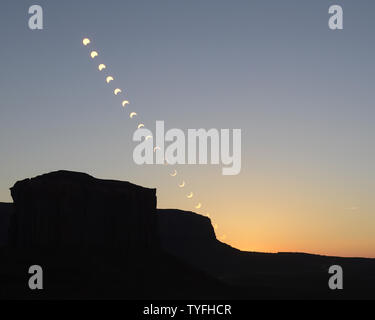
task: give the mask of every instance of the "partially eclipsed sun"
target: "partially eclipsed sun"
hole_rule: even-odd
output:
[[[104,64],[99,64],[98,68],[99,70],[100,71],[101,71],[106,68],[106,65]]]
[[[111,76],[107,76],[106,78],[106,82],[109,83],[109,82],[114,80],[115,79]]]
[[[185,185],[185,181],[182,181],[181,185],[180,183],[179,186],[181,188],[183,188]]]
[[[90,55],[92,59],[93,58],[94,58],[98,56],[98,53],[95,51],[91,51]]]
[[[89,40],[91,39],[85,38],[82,40],[83,45],[86,46],[89,44],[90,44],[91,41]]]
[[[175,177],[177,175],[177,171],[175,169],[174,172],[170,174],[170,176]]]

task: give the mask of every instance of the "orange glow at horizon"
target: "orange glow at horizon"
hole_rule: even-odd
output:
[[[305,181],[290,179],[288,175],[284,176],[278,176],[274,175],[269,177],[254,173],[246,180],[246,174],[229,179],[208,171],[205,176],[198,172],[196,178],[188,177],[197,185],[193,188],[199,193],[205,204],[203,211],[197,210],[188,199],[183,200],[168,192],[158,191],[158,208],[178,208],[197,212],[206,216],[209,211],[212,225],[220,225],[219,231],[215,230],[217,238],[234,247],[243,251],[272,252],[298,252],[334,256],[375,258],[375,241],[374,232],[375,218],[372,213],[375,209],[370,193],[367,198],[361,194],[360,198],[350,190],[346,189],[345,185],[335,181],[324,186],[307,177]],[[191,168],[192,176],[196,168]]]

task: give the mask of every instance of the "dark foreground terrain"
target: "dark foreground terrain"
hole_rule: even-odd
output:
[[[217,240],[210,219],[191,212],[172,210],[156,209],[156,190],[144,188],[125,182],[96,179],[86,174],[64,171],[60,171],[17,182],[11,190],[14,204],[0,204],[0,299],[227,299],[375,299],[375,259],[329,257],[298,253],[286,253],[270,254],[239,251]],[[344,269],[344,290],[331,291],[328,287],[328,267],[338,264]],[[28,270],[31,265],[40,265],[43,269],[43,290],[30,290],[28,286],[29,277]]]

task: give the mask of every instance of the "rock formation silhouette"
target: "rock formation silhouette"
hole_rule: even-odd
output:
[[[13,204],[11,203],[0,203],[0,247],[5,246],[8,242],[8,238],[10,222],[13,210]]]
[[[0,204],[0,299],[85,299],[89,298],[144,299],[272,299],[314,298],[325,299],[356,298],[375,299],[375,259],[329,257],[299,253],[267,253],[243,252],[217,240],[210,219],[192,212],[170,209],[156,209],[156,190],[144,188],[127,182],[97,179],[83,173],[58,171],[17,182],[10,191],[15,204]],[[27,268],[35,263],[45,268],[45,289],[39,292],[31,292],[27,286]],[[328,289],[328,267],[335,263],[344,268],[344,291],[333,291]]]
[[[156,189],[148,189],[126,182],[96,179],[84,173],[58,171],[18,182],[10,189],[15,205],[11,228],[11,242],[14,246],[22,248],[32,247],[73,248],[99,247],[129,250],[144,250],[156,244],[155,216],[156,212]]]
[[[4,240],[8,238],[7,246],[0,249],[0,299],[73,299],[102,298],[121,299],[222,298],[230,294],[231,289],[206,273],[194,268],[161,250],[157,233],[156,190],[145,188],[126,182],[97,179],[83,173],[58,171],[17,182],[10,190],[15,203],[0,205],[1,235]],[[44,280],[46,287],[39,292],[33,292],[27,287],[28,267],[37,264],[47,269]]]
[[[170,209],[158,209],[158,224],[160,239],[163,250],[181,259],[192,266],[208,273],[228,285],[236,287],[240,298],[291,299],[313,298],[328,299],[353,298],[375,298],[375,259],[357,258],[346,258],[325,256],[302,253],[266,253],[241,251],[217,240],[210,219],[192,212]],[[329,290],[327,285],[329,276],[328,271],[329,267],[338,264],[345,270],[345,289],[341,292]]]

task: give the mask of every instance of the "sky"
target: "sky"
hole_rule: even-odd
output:
[[[227,243],[242,250],[271,252],[288,251],[330,255],[375,257],[375,157],[374,100],[375,88],[374,1],[241,0],[75,1],[6,1],[1,2],[0,37],[0,57],[2,63],[0,77],[0,201],[12,202],[9,189],[18,180],[61,169],[85,172],[99,178],[126,180],[143,186],[157,188],[158,207],[191,210],[210,216],[217,226],[216,234]],[[156,120],[164,120],[166,128],[242,129],[242,169],[239,175],[223,176],[219,165],[177,165],[178,177],[170,177],[168,166],[137,166],[132,157],[135,144],[131,139],[138,123],[127,115],[130,110],[137,112],[139,118],[152,130]],[[115,77],[113,84],[123,89],[130,104],[124,110],[97,67],[99,62],[107,65],[106,71]],[[333,4],[342,5],[344,12],[344,31],[328,29],[328,7]],[[44,30],[28,29],[28,7],[37,3],[43,8]],[[90,50],[81,44],[84,37],[91,38]],[[92,47],[100,54],[94,60],[88,56]],[[186,197],[186,191],[194,191],[194,202]],[[186,189],[177,188],[182,178],[187,182]],[[199,211],[193,207],[198,201],[204,204]]]

